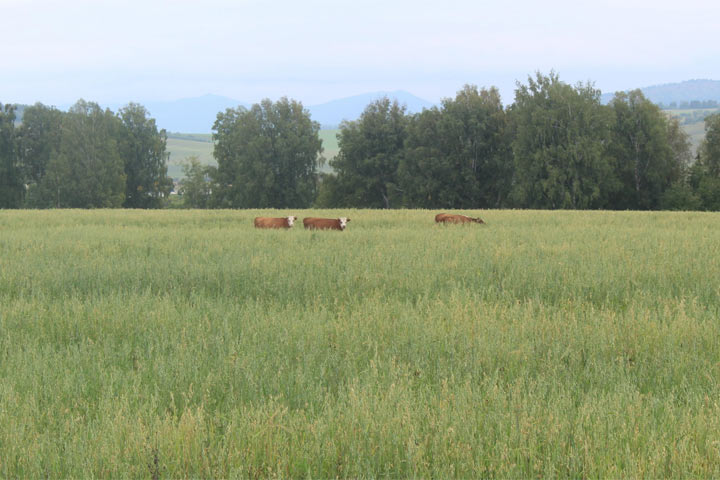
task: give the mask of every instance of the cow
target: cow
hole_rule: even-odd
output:
[[[270,217],[256,217],[254,220],[254,224],[255,228],[269,228],[274,229],[287,228],[291,228],[294,224],[295,220],[298,218],[294,216],[289,216],[287,217],[282,217],[278,218]]]
[[[474,222],[477,223],[482,224],[486,223],[482,219],[478,218],[474,218],[463,215],[458,214],[454,214],[440,213],[435,216],[436,223],[449,224],[462,224]]]
[[[321,218],[307,217],[303,219],[304,229],[316,229],[343,230],[346,228],[347,224],[350,220],[350,218],[342,217],[334,219],[326,218]]]

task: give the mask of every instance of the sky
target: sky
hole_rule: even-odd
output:
[[[593,82],[603,93],[693,79],[720,79],[720,44],[716,36],[720,2],[705,0],[528,1],[392,0],[377,1],[131,0],[0,0],[3,40],[0,44],[0,103],[70,104],[80,98],[101,103],[166,101],[215,94],[250,103],[287,96],[311,105],[366,92],[404,90],[432,102],[452,96],[465,84],[499,87],[504,103],[512,103],[516,81],[526,82],[529,74],[554,70],[565,83]]]

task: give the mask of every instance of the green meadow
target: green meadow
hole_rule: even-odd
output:
[[[269,211],[199,211],[57,211],[0,211],[0,478],[132,477],[167,478],[493,477],[636,478],[720,476],[720,213],[524,211],[465,211],[486,221],[488,225],[440,226],[433,223],[434,211]],[[251,226],[255,215],[350,216],[347,231],[257,230]]]
[[[681,123],[681,128],[689,137],[692,147],[693,156],[694,156],[705,137],[705,123],[704,118],[710,115],[720,113],[720,109],[672,109],[670,110],[665,110],[665,113],[678,119]]]
[[[213,154],[212,134],[187,134],[169,133],[167,141],[167,151],[169,154],[168,163],[168,175],[173,178],[179,178],[184,177],[182,170],[182,164],[190,157],[196,156],[200,162],[207,165],[212,164],[216,164]]]
[[[208,165],[215,165],[216,162],[213,156],[213,150],[212,135],[208,134],[193,134],[169,133],[167,141],[167,150],[169,154],[168,165],[168,175],[173,178],[183,178],[182,165],[190,156],[197,156],[201,163]],[[328,162],[338,154],[339,150],[338,144],[336,136],[339,130],[321,130],[318,135],[322,141],[324,150],[322,154],[325,159],[325,163],[318,170],[321,172],[333,172]]]

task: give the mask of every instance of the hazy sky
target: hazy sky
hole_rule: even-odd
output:
[[[545,0],[483,1],[435,0],[333,1],[109,0],[0,0],[2,41],[0,45],[0,103],[27,103],[68,104],[82,97],[102,103],[136,101],[170,100],[212,93],[250,102],[286,95],[311,105],[350,95],[383,90],[405,90],[431,101],[452,95],[466,83],[499,87],[505,103],[512,102],[515,80],[523,81],[536,69],[546,73],[554,69],[566,83],[591,80],[605,92],[699,78],[720,79],[720,43],[717,39],[720,2],[709,0],[619,0],[591,2]]]

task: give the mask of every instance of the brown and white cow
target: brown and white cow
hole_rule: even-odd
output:
[[[342,217],[334,219],[326,218],[321,218],[307,217],[303,219],[304,229],[318,229],[343,230],[346,228],[347,224],[350,220],[350,218]]]
[[[435,220],[437,223],[450,224],[460,224],[471,223],[471,222],[483,224],[485,223],[482,219],[478,218],[474,218],[463,215],[457,214],[452,214],[440,213],[435,216]]]
[[[277,218],[273,217],[256,217],[254,220],[254,226],[257,228],[270,228],[274,229],[285,228],[291,228],[294,224],[295,220],[298,218],[294,216],[289,216],[287,217],[281,217]]]

